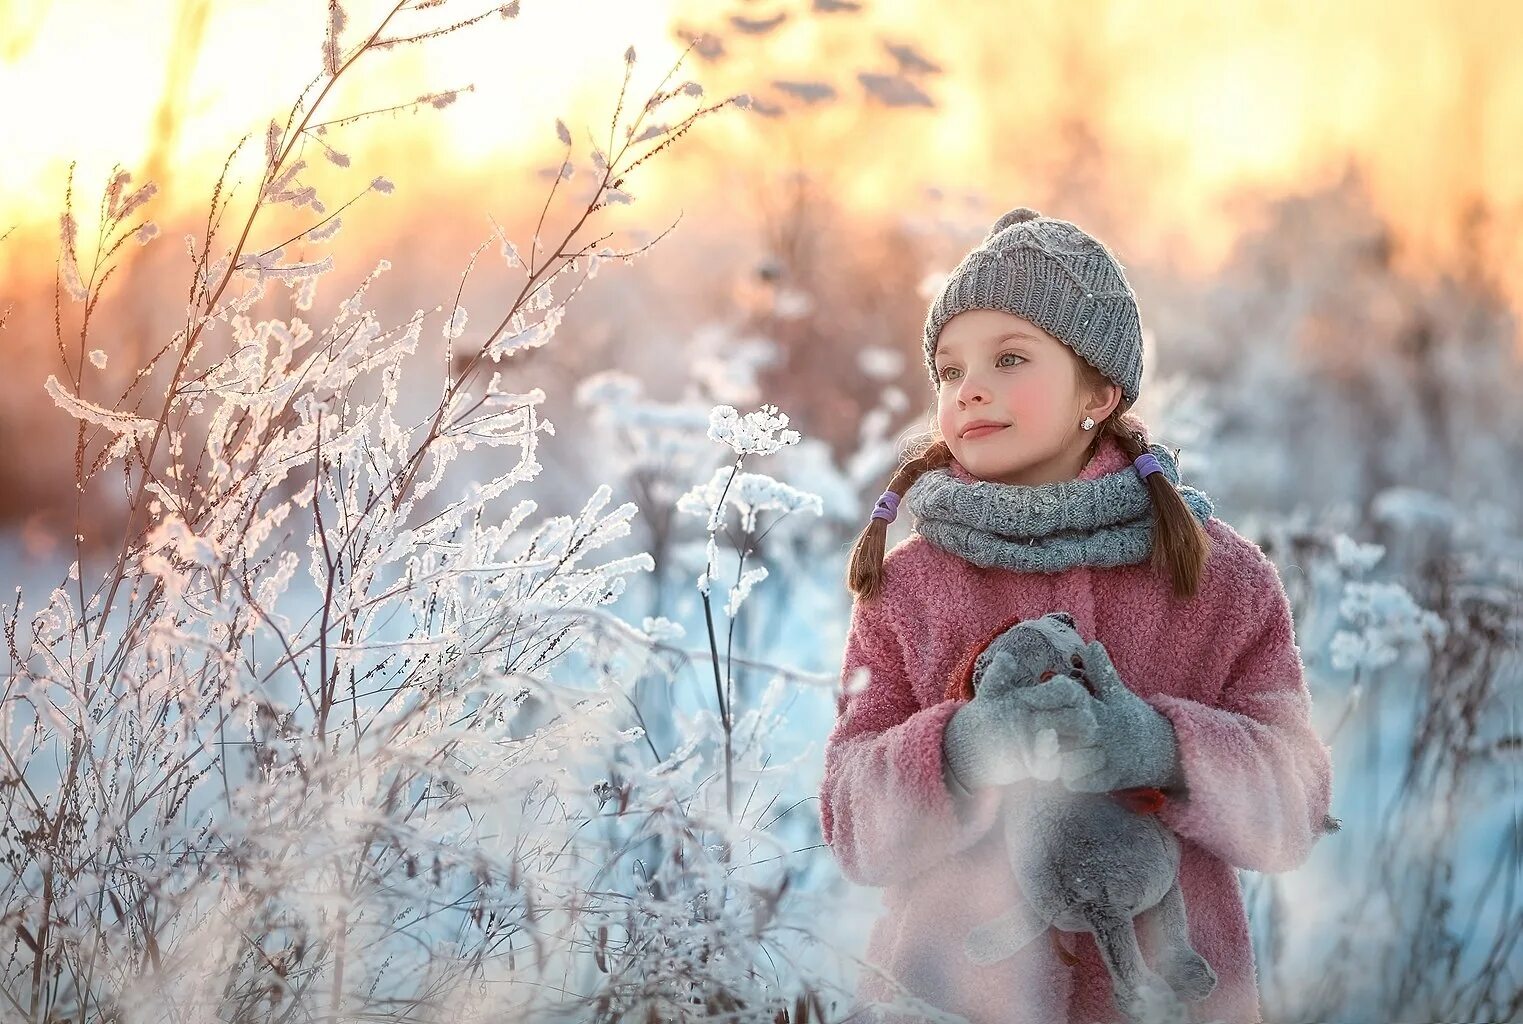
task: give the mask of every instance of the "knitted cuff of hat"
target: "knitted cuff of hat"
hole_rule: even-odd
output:
[[[1153,530],[1151,497],[1140,469],[1129,463],[1125,468],[1091,479],[1076,479],[1031,486],[984,480],[968,482],[955,478],[947,467],[924,472],[903,497],[914,518],[913,529],[932,543],[981,567],[1053,574],[1076,565],[1106,567],[1141,563],[1150,556]],[[1151,443],[1148,448],[1165,478],[1174,485],[1196,519],[1204,524],[1215,508],[1203,491],[1179,484],[1177,464],[1165,446]]]
[[[1143,367],[1143,340],[1136,296],[1118,259],[1105,244],[1073,223],[1022,206],[1000,217],[980,244],[968,252],[948,276],[927,311],[923,336],[925,360],[933,391],[941,387],[934,361],[941,329],[960,313],[977,309],[999,310],[1024,318],[1069,347],[1118,386],[1129,405],[1138,400]]]

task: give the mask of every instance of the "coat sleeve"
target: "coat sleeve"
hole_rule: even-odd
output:
[[[825,744],[820,809],[823,841],[831,847],[845,877],[856,884],[881,887],[902,883],[975,843],[989,831],[997,816],[1001,789],[991,787],[968,793],[946,774],[941,741],[949,718],[966,700],[945,700],[922,708],[911,687],[901,633],[888,606],[888,593],[855,602],[843,657],[842,688],[837,695],[837,720]],[[870,672],[865,685],[850,693],[846,686],[861,667]]]
[[[1248,598],[1252,614],[1228,662],[1227,677],[1216,706],[1166,694],[1156,695],[1148,701],[1174,725],[1186,787],[1183,797],[1169,799],[1159,813],[1162,823],[1237,868],[1267,873],[1290,871],[1304,863],[1321,832],[1331,802],[1332,754],[1314,730],[1310,713],[1311,703],[1298,650],[1288,598],[1273,563],[1260,553]]]

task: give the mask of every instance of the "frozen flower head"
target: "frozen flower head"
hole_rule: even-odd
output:
[[[656,617],[644,617],[642,625],[642,629],[652,641],[657,643],[678,641],[686,635],[685,629],[681,624],[660,616]]]
[[[638,380],[629,374],[619,370],[609,370],[594,374],[584,379],[576,388],[576,400],[581,405],[599,407],[603,409],[617,409],[626,407],[640,398],[642,389]]]
[[[1340,567],[1358,573],[1366,572],[1372,569],[1385,554],[1385,548],[1377,544],[1361,544],[1341,532],[1334,539],[1333,545],[1335,558]]]
[[[757,513],[766,510],[776,511],[780,517],[799,512],[810,512],[816,515],[824,514],[821,496],[799,490],[763,474],[736,472],[732,465],[717,468],[708,483],[695,486],[679,499],[677,507],[680,512],[707,518],[711,529],[718,529],[724,518],[725,509],[732,506],[737,508],[742,518],[742,527],[749,532],[756,528]]]
[[[738,455],[755,454],[771,454],[786,446],[800,442],[800,435],[797,431],[784,429],[789,421],[788,416],[779,412],[776,406],[764,405],[756,412],[740,416],[733,407],[722,405],[714,408],[710,414],[709,439],[730,446]]]
[[[1418,606],[1404,587],[1394,583],[1369,583],[1356,581],[1346,584],[1340,607],[1341,616],[1354,628],[1338,630],[1331,641],[1331,662],[1336,669],[1345,670],[1361,667],[1372,670],[1382,668],[1395,662],[1405,651],[1416,648],[1429,639],[1441,639],[1447,632],[1447,625],[1439,616]]]
[[[697,582],[700,592],[708,597],[710,581],[717,578],[719,555],[715,534],[722,528],[727,509],[733,506],[740,511],[742,529],[749,535],[756,530],[758,513],[763,510],[774,510],[779,520],[800,511],[822,514],[822,501],[819,496],[798,490],[765,475],[739,472],[735,466],[719,467],[707,484],[695,486],[678,500],[677,508],[682,513],[707,517],[706,567]],[[746,571],[730,592],[725,612],[733,618],[749,594],[753,585],[767,577],[768,569],[760,567]]]

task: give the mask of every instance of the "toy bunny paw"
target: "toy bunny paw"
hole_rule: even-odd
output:
[[[1178,996],[1192,1002],[1202,1000],[1214,990],[1219,979],[1206,960],[1193,950],[1188,950],[1165,963],[1160,972]]]
[[[1124,1001],[1123,1011],[1137,1024],[1190,1024],[1191,1018],[1187,1008],[1166,982],[1155,976],[1145,980],[1135,988],[1130,997]]]

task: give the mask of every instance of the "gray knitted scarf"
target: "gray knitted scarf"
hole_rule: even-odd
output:
[[[932,543],[981,567],[1053,574],[1076,565],[1108,567],[1140,563],[1149,557],[1153,532],[1151,502],[1147,486],[1132,464],[1093,479],[1077,479],[1030,486],[981,480],[968,482],[957,479],[948,468],[926,471],[908,490],[905,499],[914,516],[913,529]],[[1213,504],[1203,492],[1180,484],[1176,460],[1162,444],[1148,444],[1168,480],[1174,484],[1194,516],[1203,523],[1212,515]]]

